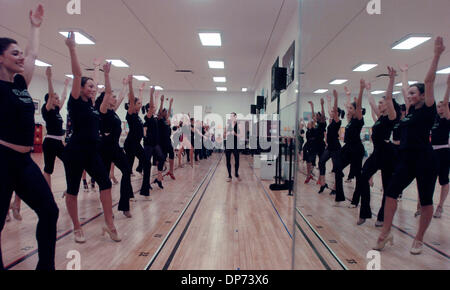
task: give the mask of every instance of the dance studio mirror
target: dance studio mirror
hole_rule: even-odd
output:
[[[432,159],[420,159],[421,153],[412,153],[406,158],[422,160],[419,164],[405,162],[403,149],[417,147],[428,149],[430,145],[416,145],[420,141],[409,139],[402,127],[383,126],[394,112],[402,120],[405,115],[403,105],[406,97],[410,98],[416,82],[424,83],[430,69],[438,72],[432,86],[436,103],[443,101],[447,90],[448,68],[450,64],[448,49],[441,55],[439,63],[433,68],[432,63],[439,48],[437,37],[449,38],[449,2],[445,0],[431,1],[412,0],[370,1],[349,0],[345,1],[300,1],[299,24],[300,57],[297,61],[300,94],[297,99],[297,138],[299,142],[295,178],[294,269],[449,269],[449,239],[447,206],[441,202],[441,192],[448,192],[448,164],[443,173],[447,180],[440,183],[437,175],[426,181],[428,189],[418,186],[416,180],[406,178],[402,173],[415,171],[420,180],[433,170]],[[392,217],[395,203],[397,207],[389,234],[386,225]],[[448,148],[448,130],[443,135],[444,147]],[[424,133],[424,144],[429,142],[429,131]],[[381,208],[383,196],[386,196],[385,208]],[[422,191],[419,203],[418,189]],[[417,124],[412,130],[420,130]],[[315,115],[312,119],[312,105]],[[359,101],[361,86],[363,90]]]

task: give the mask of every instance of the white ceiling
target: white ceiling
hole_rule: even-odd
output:
[[[93,57],[112,58],[122,58],[132,65],[130,69],[114,68],[112,76],[116,85],[127,74],[145,74],[151,78],[151,83],[172,91],[215,91],[216,84],[211,80],[215,76],[226,76],[228,91],[240,91],[243,86],[252,91],[265,63],[273,63],[268,57],[273,54],[291,18],[296,17],[297,0],[81,0],[82,16],[71,16],[66,13],[67,0],[0,0],[0,35],[16,38],[24,48],[29,27],[27,16],[28,11],[38,3],[43,3],[46,10],[46,20],[41,33],[41,48],[39,58],[54,65],[54,76],[61,81],[64,74],[70,73],[70,64],[64,40],[56,31],[67,28],[80,28],[92,35],[98,43],[94,46],[79,46],[78,50],[83,68],[90,67]],[[386,72],[386,66],[407,62],[410,66],[410,79],[422,81],[428,69],[433,50],[433,40],[411,51],[393,51],[390,45],[410,33],[429,33],[443,36],[448,48],[441,60],[441,67],[450,66],[450,0],[382,0],[382,15],[368,15],[365,9],[367,0],[302,0],[302,70],[305,74],[301,82],[303,92],[308,93],[320,88],[337,89],[343,93],[343,86],[332,86],[328,84],[332,79],[343,78],[351,80],[347,84],[356,92],[361,76],[373,82],[373,89],[385,89],[386,79],[376,80],[376,75]],[[197,33],[201,30],[218,30],[222,32],[223,47],[218,48],[201,46]],[[379,63],[377,68],[366,73],[354,73],[351,68],[363,61]],[[209,70],[207,60],[220,59],[225,60],[226,70]],[[191,69],[195,74],[176,74],[175,69]],[[438,83],[443,84],[447,76],[438,76]],[[44,69],[38,68],[37,73],[44,75]]]
[[[396,66],[401,63],[410,64],[410,80],[423,81],[430,65],[433,54],[434,38],[439,35],[443,37],[447,48],[440,62],[440,67],[450,67],[450,0],[381,0],[381,15],[369,15],[366,11],[366,4],[370,1],[352,0],[302,0],[302,69],[305,73],[301,83],[303,92],[309,93],[321,88],[336,89],[342,93],[344,85],[352,86],[352,90],[355,94],[359,87],[359,79],[364,78],[372,82],[373,90],[381,89],[386,91],[387,83],[387,78],[375,79],[378,74],[387,73],[387,65]],[[409,51],[396,51],[391,49],[392,44],[410,33],[429,33],[433,35],[433,39],[424,44]],[[352,68],[361,62],[379,63],[378,67],[368,72],[353,72]],[[350,79],[347,84],[337,86],[329,85],[329,82],[335,78]],[[438,75],[437,82],[441,85],[446,82],[447,75]],[[402,81],[398,76],[398,82]]]
[[[96,57],[109,58],[122,58],[132,65],[130,69],[113,68],[112,77],[116,84],[129,73],[148,75],[152,83],[173,91],[215,91],[217,86],[213,81],[213,76],[226,76],[228,91],[240,91],[244,87],[251,88],[257,70],[263,56],[274,26],[287,26],[288,18],[277,18],[281,9],[283,13],[294,14],[298,0],[81,0],[82,10],[81,16],[71,16],[66,13],[66,4],[70,1],[62,0],[0,0],[0,35],[14,37],[25,47],[29,26],[27,16],[28,11],[39,2],[45,5],[46,17],[41,34],[41,47],[39,58],[54,65],[54,75],[62,81],[64,74],[70,73],[70,65],[67,49],[64,44],[64,38],[56,32],[61,29],[72,28],[80,28],[96,39],[96,46],[79,46],[78,50],[81,63],[86,67],[91,67],[92,60]],[[197,33],[201,30],[218,30],[222,32],[222,47],[202,47]],[[225,61],[225,70],[210,70],[206,61],[220,59]],[[192,69],[194,74],[184,74],[174,73],[178,69]],[[40,68],[37,73],[44,74],[44,69]]]

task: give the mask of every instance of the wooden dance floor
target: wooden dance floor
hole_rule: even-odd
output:
[[[275,270],[292,268],[292,248],[294,234],[296,240],[295,269],[366,269],[367,260],[366,255],[376,241],[379,229],[374,227],[375,218],[358,227],[356,223],[359,209],[339,208],[332,207],[333,197],[329,197],[327,189],[323,195],[317,195],[318,187],[312,181],[310,185],[304,185],[304,175],[299,173],[301,187],[295,211],[296,221],[294,228],[294,197],[287,196],[287,191],[273,192],[269,190],[270,181],[260,181],[259,170],[252,168],[252,157],[241,156],[241,182],[226,183],[225,157],[220,154],[215,154],[210,158],[195,165],[193,169],[188,165],[175,171],[176,181],[165,178],[164,190],[154,189],[151,193],[151,200],[144,200],[138,193],[142,180],[141,174],[131,178],[137,202],[131,203],[132,220],[125,218],[117,209],[120,185],[113,185],[115,223],[123,242],[116,243],[100,234],[104,222],[98,192],[85,192],[81,189],[79,195],[79,214],[87,240],[86,244],[78,244],[73,241],[72,225],[61,194],[65,189],[64,168],[58,159],[53,177],[53,192],[60,211],[56,249],[56,268],[65,270],[72,257],[67,258],[68,251],[75,250],[81,253],[81,270],[102,269],[158,270],[162,269],[191,270]],[[450,269],[450,255],[449,207],[445,206],[442,219],[433,219],[425,238],[426,246],[422,255],[416,256],[410,255],[409,251],[417,226],[418,219],[414,218],[417,197],[414,184],[409,187],[400,203],[393,231],[395,245],[381,252],[382,269]],[[10,270],[34,269],[37,262],[37,246],[35,238],[36,215],[23,203],[21,213],[24,221],[13,220],[6,224],[2,234],[2,248],[4,263]],[[381,199],[380,186],[381,182],[377,174],[372,196],[373,213],[377,212]],[[346,195],[350,198],[353,191],[352,184],[345,184]],[[43,168],[42,155],[37,154],[32,157]],[[116,169],[116,178],[120,181],[120,171]],[[435,201],[440,197],[436,190]]]

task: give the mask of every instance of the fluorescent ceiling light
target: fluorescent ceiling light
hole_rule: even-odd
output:
[[[49,64],[44,62],[37,59],[35,61],[35,66],[42,67],[50,67],[53,66]]]
[[[154,86],[155,90],[160,91],[165,90],[160,86],[155,86],[155,88]]]
[[[133,75],[134,78],[139,81],[149,81],[151,80],[147,77],[142,75]]]
[[[111,62],[112,65],[116,67],[123,68],[127,68],[130,66],[127,63],[119,59],[108,59],[105,61],[110,62]]]
[[[392,45],[392,49],[397,50],[409,50],[414,48],[418,46],[431,39],[431,36],[427,35],[417,35],[411,34],[406,36]]]
[[[319,89],[314,92],[316,94],[320,94],[328,92],[328,89]]]
[[[201,32],[199,35],[201,42],[203,46],[222,46],[221,35],[221,34],[216,32],[216,33]]]
[[[216,87],[217,91],[222,92],[226,92],[227,90],[227,88],[225,87],[217,87],[217,89]]]
[[[103,85],[98,85],[98,88],[103,89],[101,88],[105,88],[105,86]]]
[[[332,81],[328,84],[335,85],[340,85],[345,83],[349,80],[343,79],[336,79]]]
[[[77,44],[84,45],[94,45],[95,43],[93,38],[85,33],[84,32],[74,31],[75,35],[75,41]],[[65,37],[67,38],[68,36],[69,31],[60,31],[59,33]]]
[[[247,92],[249,90],[246,88],[242,88],[242,92]]]
[[[394,95],[400,94],[402,92],[398,91],[394,91],[393,94]]]
[[[224,69],[224,62],[222,61],[208,61],[209,67],[211,69]]]
[[[447,67],[447,68],[437,71],[437,74],[450,74],[450,67]]]
[[[408,81],[408,84],[411,85],[418,83],[418,81]],[[398,87],[402,87],[403,84],[402,83],[398,83],[394,86]]]
[[[226,77],[215,77],[213,78],[214,82],[221,83],[225,83],[226,81]]]
[[[69,74],[66,74],[65,76],[72,79],[74,78],[74,76]]]
[[[382,94],[386,92],[387,91],[381,90],[375,90],[377,91],[372,91],[371,94],[376,95]]]
[[[365,72],[370,70],[378,66],[378,64],[361,64],[357,66],[353,69],[353,71],[358,72]]]

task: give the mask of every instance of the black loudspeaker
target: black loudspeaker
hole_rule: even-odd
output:
[[[274,68],[274,88],[277,92],[278,91],[286,90],[287,86],[287,68],[284,68],[280,67],[278,68]]]
[[[264,98],[265,100],[264,96],[257,96],[257,107],[260,109],[264,108]]]
[[[257,114],[257,105],[251,105],[251,114]]]

